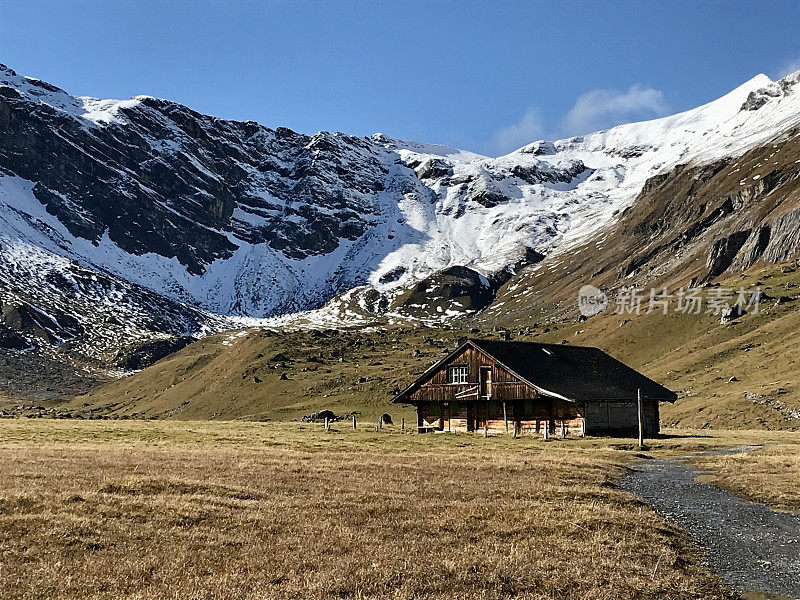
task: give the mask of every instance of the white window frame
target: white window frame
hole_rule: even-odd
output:
[[[448,384],[456,385],[468,383],[468,365],[450,365],[447,370],[447,380]]]

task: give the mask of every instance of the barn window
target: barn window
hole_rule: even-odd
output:
[[[462,384],[467,383],[468,373],[468,367],[465,365],[458,365],[456,366],[452,366],[448,368],[448,375],[447,382],[453,384]]]

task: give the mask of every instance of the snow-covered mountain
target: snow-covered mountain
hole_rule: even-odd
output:
[[[323,132],[311,136],[203,115],[179,104],[146,96],[120,101],[71,96],[59,88],[0,66],[0,274],[6,306],[27,305],[46,314],[72,314],[99,344],[93,353],[109,352],[134,330],[145,337],[196,336],[205,329],[318,309],[309,319],[345,322],[375,313],[442,318],[480,309],[514,268],[564,251],[611,222],[632,205],[648,180],[681,164],[707,162],[741,153],[800,123],[800,72],[776,82],[761,74],[714,102],[678,115],[563,140],[534,142],[506,156],[492,158],[441,146],[404,141],[377,134],[368,138]],[[101,306],[109,320],[125,324],[113,336],[97,319]],[[84,280],[104,282],[94,287],[75,283],[75,272]]]

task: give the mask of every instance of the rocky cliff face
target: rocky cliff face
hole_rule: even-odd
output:
[[[789,189],[795,175],[788,162],[775,169],[770,147],[800,122],[799,74],[774,82],[761,75],[716,101],[679,115],[558,141],[537,141],[503,157],[491,158],[447,147],[399,140],[379,134],[366,138],[326,132],[310,135],[202,115],[176,103],[144,96],[122,101],[75,97],[56,87],[0,66],[0,275],[3,309],[0,335],[9,352],[69,353],[96,367],[137,368],[172,344],[214,330],[276,318],[298,322],[293,313],[318,309],[300,318],[319,324],[349,324],[376,318],[444,320],[481,311],[510,277],[502,292],[525,290],[520,274],[531,263],[558,270],[570,256],[593,271],[625,278],[669,270],[669,257],[679,256],[699,238],[696,276],[707,277],[760,260],[776,260],[798,246],[796,212],[774,189]],[[614,232],[620,232],[614,253],[590,260],[574,253],[589,241],[601,245]],[[749,153],[762,163],[736,161]],[[137,343],[152,349],[137,353]]]
[[[501,212],[510,199],[523,195],[522,188],[537,185],[568,185],[588,171],[577,159],[547,163],[533,159],[506,165],[483,164],[466,170],[463,165],[484,158],[443,147],[410,144],[378,135],[368,139],[322,132],[309,137],[283,128],[273,130],[252,122],[233,122],[202,115],[175,103],[144,96],[125,101],[76,98],[45,82],[23,77],[4,67],[0,71],[0,161],[9,209],[36,233],[9,225],[8,234],[26,240],[36,237],[33,244],[150,289],[169,298],[229,316],[264,317],[316,307],[336,294],[366,282],[374,274],[387,286],[382,261],[401,248],[434,238],[441,220],[451,222],[470,213]],[[400,281],[404,287],[452,264],[480,259],[474,251],[458,257],[438,239],[432,268],[423,260]],[[495,265],[485,265],[483,271],[503,268],[506,254],[518,253],[549,236],[544,221],[524,226]]]
[[[637,286],[645,290],[667,286],[672,292],[680,287],[710,285],[717,278],[740,272],[758,264],[781,262],[800,254],[800,128],[790,128],[766,143],[758,145],[737,157],[727,157],[705,164],[680,166],[649,179],[633,205],[622,213],[617,221],[603,228],[574,247],[547,257],[534,267],[520,271],[500,292],[498,298],[482,316],[491,320],[521,323],[531,318],[577,316],[575,300],[581,285],[590,284],[614,294],[623,286]]]

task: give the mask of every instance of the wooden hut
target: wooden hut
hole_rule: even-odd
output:
[[[636,435],[638,431],[638,394],[642,397],[644,434],[651,437],[659,432],[659,401],[675,402],[676,394],[596,348],[567,345],[512,341],[469,339],[433,366],[392,400],[396,403],[409,403],[416,406],[418,431],[458,431],[523,432],[558,432],[595,434]]]

